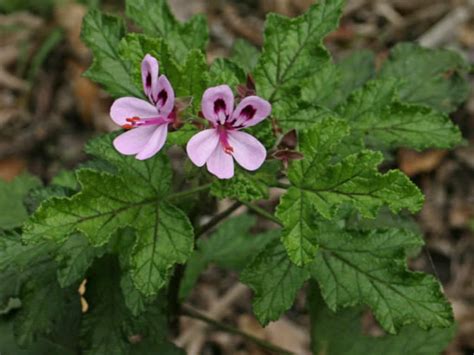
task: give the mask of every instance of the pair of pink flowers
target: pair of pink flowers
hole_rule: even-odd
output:
[[[221,85],[205,90],[202,100],[202,114],[210,122],[211,128],[203,130],[192,137],[188,143],[186,148],[188,156],[194,164],[200,167],[206,164],[208,171],[221,179],[231,178],[234,174],[234,159],[244,168],[251,171],[258,169],[263,163],[266,157],[266,150],[262,144],[251,135],[240,130],[257,124],[270,115],[272,106],[265,100],[256,96],[245,97],[234,110],[234,94],[228,85]],[[121,153],[127,155],[135,155],[137,159],[142,160],[148,159],[160,151],[165,143],[168,131],[168,126],[176,120],[175,101],[175,95],[172,87],[165,75],[159,76],[159,64],[155,58],[147,54],[141,63],[142,78],[144,91],[150,102],[132,97],[125,97],[116,100],[111,107],[110,114],[113,121],[128,130],[116,138],[113,143],[115,148]]]

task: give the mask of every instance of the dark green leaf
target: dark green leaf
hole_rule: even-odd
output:
[[[0,229],[9,229],[21,226],[28,216],[27,211],[23,203],[24,198],[25,198],[30,190],[41,185],[41,183],[37,178],[30,175],[24,174],[16,178],[11,182],[6,182],[0,179],[0,210],[2,211],[0,214]]]
[[[208,40],[208,34],[207,21],[203,16],[199,15],[192,17],[187,23],[180,23],[171,12],[166,0],[126,0],[126,14],[140,27],[149,35],[161,37],[167,41],[174,55],[179,59],[184,59],[189,51],[194,48],[204,51]]]
[[[293,303],[297,293],[309,276],[307,271],[297,266],[290,261],[286,252],[283,246],[279,240],[275,240],[262,251],[244,270],[241,275],[241,281],[246,284],[254,291],[253,310],[258,320],[265,326],[270,321],[277,320],[283,312],[290,308]]]
[[[328,309],[322,300],[316,287],[312,286],[308,297],[310,309],[312,327],[311,328],[312,348],[313,354],[318,355],[328,354],[333,355],[344,355],[348,354],[355,355],[377,354],[396,355],[402,354],[419,355],[425,355],[440,354],[450,342],[454,334],[454,327],[442,328],[436,328],[428,330],[423,330],[415,326],[407,326],[402,328],[397,336],[390,335],[374,337],[362,334],[362,313],[360,309],[347,309],[335,313]]]
[[[454,111],[460,104],[466,100],[469,92],[469,85],[465,78],[468,66],[465,60],[458,54],[452,51],[441,49],[430,49],[421,47],[415,44],[407,43],[401,43],[392,49],[389,59],[384,64],[380,73],[380,78],[394,78],[400,80],[399,94],[402,101],[418,104],[423,104],[444,112]]]

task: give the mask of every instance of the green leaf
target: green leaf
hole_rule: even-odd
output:
[[[86,238],[79,234],[72,234],[59,249],[56,258],[58,265],[57,275],[59,283],[63,288],[74,284],[84,279],[86,272],[92,264],[95,258],[101,256],[104,252],[102,248],[95,248],[91,246]]]
[[[185,58],[188,52],[195,48],[204,52],[208,39],[208,31],[207,22],[204,16],[200,15],[193,16],[187,23],[180,23],[171,12],[166,0],[126,0],[126,15],[130,18],[149,35],[161,37],[167,41],[172,51],[178,59]]]
[[[309,276],[307,271],[297,266],[290,261],[284,248],[280,241],[275,240],[262,251],[244,270],[241,275],[241,281],[248,286],[254,291],[253,310],[257,318],[263,326],[269,323],[268,322],[276,320],[280,317],[282,313],[289,309],[293,303],[297,293]]]
[[[250,73],[252,72],[257,64],[260,54],[259,50],[249,42],[243,39],[237,39],[234,43],[232,48],[232,52],[231,59],[241,67],[245,72]]]
[[[50,269],[53,260],[52,255],[58,247],[54,244],[45,242],[35,245],[22,245],[20,236],[15,233],[4,233],[0,232],[0,307],[4,308],[8,303],[11,298],[19,296],[19,292],[23,284],[32,278],[34,278]]]
[[[88,152],[115,165],[118,175],[86,169],[79,170],[77,176],[82,190],[70,198],[55,198],[45,201],[25,226],[23,240],[30,242],[36,242],[42,240],[53,240],[61,245],[74,232],[81,232],[95,248],[108,243],[113,233],[122,228],[133,226],[139,236],[132,247],[131,262],[131,273],[134,282],[141,292],[148,296],[154,294],[167,283],[172,267],[177,263],[184,263],[193,250],[193,235],[192,228],[185,214],[165,200],[171,184],[171,170],[167,156],[163,153],[145,161],[139,161],[131,157],[121,155],[114,150],[111,143],[114,135],[107,135],[91,142],[87,147]]]
[[[177,263],[184,264],[191,254],[193,249],[194,235],[192,226],[187,217],[181,210],[166,202],[162,202],[150,208],[144,215],[148,215],[152,223],[147,223],[142,228],[137,220],[138,238],[131,257],[132,275],[135,284],[142,293],[146,295],[152,295],[167,283],[172,271],[172,267]]]
[[[450,342],[454,334],[455,327],[441,328],[436,328],[428,330],[423,330],[415,326],[407,326],[402,328],[396,336],[391,335],[374,337],[362,334],[362,317],[363,312],[359,309],[346,309],[335,313],[326,307],[316,287],[310,283],[310,293],[308,297],[310,307],[311,323],[312,353],[318,355],[328,354],[335,355],[344,355],[348,354],[355,355],[378,354],[397,355],[401,354],[422,355],[440,354]]]
[[[345,307],[361,304],[370,306],[376,318],[383,328],[390,333],[396,333],[402,326],[414,323],[424,329],[436,327],[448,327],[452,325],[453,319],[451,307],[442,294],[440,285],[436,279],[430,275],[408,271],[406,264],[406,250],[421,246],[423,242],[419,236],[410,232],[395,229],[389,230],[354,231],[348,232],[328,225],[320,226],[321,230],[317,237],[320,250],[317,254],[314,263],[309,266],[310,275],[319,282],[324,300],[333,311]]]
[[[168,157],[162,152],[145,161],[141,161],[132,156],[122,155],[115,150],[112,143],[114,139],[120,132],[113,133],[104,135],[88,142],[85,149],[88,154],[107,161],[115,165],[121,177],[128,181],[133,181],[133,184],[129,184],[131,190],[139,190],[141,195],[147,194],[148,195],[164,196],[169,190],[171,186],[172,176],[171,166]]]
[[[175,263],[184,263],[193,250],[193,234],[192,227],[184,213],[166,201],[154,192],[154,186],[147,185],[143,188],[136,179],[132,184],[120,177],[85,169],[78,172],[78,178],[83,190],[71,198],[55,198],[44,202],[29,222],[25,225],[23,239],[32,242],[48,238],[62,244],[69,234],[76,232],[83,233],[92,245],[98,247],[108,242],[112,234],[122,227],[133,226],[139,235],[135,245],[132,257],[132,276],[138,288],[146,295],[154,294],[157,290],[165,285],[168,280],[171,269]],[[160,183],[150,179],[151,184]],[[132,175],[137,173],[130,169]]]
[[[96,82],[103,85],[106,90],[114,97],[128,96],[143,97],[143,93],[134,83],[130,74],[131,68],[130,63],[125,60],[119,55],[118,51],[120,40],[125,34],[125,26],[123,20],[118,17],[103,14],[97,10],[90,10],[84,18],[82,27],[81,38],[88,47],[92,50],[94,57],[93,62],[91,66],[84,75]]]
[[[468,69],[466,61],[458,54],[452,51],[441,49],[430,49],[421,47],[415,44],[407,43],[401,43],[393,48],[389,58],[384,64],[379,74],[380,78],[394,78],[400,80],[399,95],[402,101],[418,104],[426,105],[443,112],[450,112],[455,110],[460,104],[466,100],[469,92],[469,85],[465,79]]]
[[[253,260],[253,259],[270,241],[275,239],[278,235],[273,231],[256,235],[250,234],[250,229],[255,223],[255,219],[248,215],[241,215],[225,221],[207,240],[199,239],[197,249],[189,260],[181,286],[180,293],[180,297],[183,299],[187,297],[191,291],[201,273],[207,268],[210,263],[214,263],[221,267],[236,271],[240,271]]]
[[[337,103],[341,102],[348,97],[351,92],[361,87],[369,80],[375,76],[375,56],[371,51],[365,50],[359,50],[346,57],[336,64],[340,75],[340,101],[333,101],[333,108]]]
[[[44,270],[41,274],[37,273],[35,277],[28,280],[23,286],[20,295],[22,301],[22,305],[19,311],[15,314],[14,327],[15,336],[19,345],[24,346],[33,343],[39,334],[50,334],[62,319],[71,309],[80,310],[79,295],[75,289],[63,290],[58,283],[53,262],[48,270]]]
[[[346,119],[355,134],[365,138],[370,143],[390,148],[402,146],[418,149],[424,149],[429,147],[450,148],[460,143],[462,138],[460,130],[455,126],[447,115],[424,106],[402,104],[393,101],[399,82],[391,80],[376,80],[370,82],[363,88],[355,92],[349,99],[347,104],[340,108],[340,115]]]
[[[116,261],[109,255],[98,260],[89,274],[87,278],[88,279],[85,296],[89,304],[89,308],[88,312],[84,314],[81,324],[81,335],[82,347],[85,354],[95,354],[99,355],[106,354],[128,354],[130,350],[130,345],[123,333],[123,328],[124,324],[127,320],[127,309],[123,300],[119,284],[120,270]]]
[[[336,151],[347,132],[347,126],[343,121],[333,120],[324,120],[312,129],[300,135],[300,150],[304,155],[304,159],[291,164],[288,174],[292,186],[282,198],[276,212],[277,217],[282,221],[284,226],[282,238],[292,261],[300,266],[312,261],[317,250],[316,236],[318,232],[315,223],[319,216],[328,219],[334,218],[340,207],[344,205],[352,206],[365,217],[374,218],[381,206],[388,206],[394,213],[406,208],[414,213],[421,208],[423,197],[417,187],[401,172],[393,170],[383,174],[379,173],[377,167],[382,162],[382,155],[371,151],[364,151],[337,159]]]
[[[368,51],[358,51],[353,54],[345,58],[340,62],[335,64],[331,61],[322,64],[316,73],[302,82],[302,100],[314,108],[323,107],[331,109],[344,102],[351,92],[357,89],[374,76],[375,72],[374,57],[373,53]]]
[[[340,0],[333,0],[329,1],[321,1],[314,5],[302,16],[291,19],[271,13],[267,18],[265,26],[265,40],[262,53],[254,72],[258,94],[267,99],[273,104],[281,100],[288,99],[288,90],[297,90],[302,80],[313,75],[321,64],[328,61],[329,57],[321,44],[325,35],[336,28],[342,9],[344,1]]]
[[[279,127],[286,131],[294,129],[301,130],[307,129],[327,118],[333,118],[337,115],[330,110],[321,106],[314,105],[303,102],[292,101],[294,102],[280,102],[278,106],[278,111],[275,116],[277,119]]]
[[[268,193],[269,185],[274,182],[279,166],[275,164],[266,163],[261,169],[254,173],[245,171],[242,169],[237,169],[233,178],[225,180],[215,180],[211,186],[211,194],[221,199],[224,198],[230,198],[242,201],[248,201],[259,200],[268,198]]]
[[[218,58],[214,60],[210,68],[209,75],[209,86],[215,86],[225,84],[229,86],[234,90],[238,84],[244,83],[246,79],[245,72],[237,64],[230,60],[226,58]]]
[[[26,347],[20,347],[16,342],[13,332],[12,326],[13,326],[12,322],[6,319],[5,320],[0,318],[0,353],[7,355],[27,355],[52,354],[73,355],[77,353],[73,351],[44,338],[40,338],[35,342]]]
[[[37,178],[27,174],[16,177],[12,182],[6,182],[0,179],[0,210],[2,211],[0,214],[0,229],[9,229],[21,226],[22,223],[27,219],[28,215],[27,211],[23,203],[24,200],[30,190],[41,185],[41,183]]]
[[[202,95],[207,87],[208,75],[208,68],[206,59],[203,53],[195,49],[190,51],[183,66],[183,73],[178,83],[175,83],[175,91],[177,96],[180,97],[192,96],[193,100],[192,105],[194,112],[198,112],[200,108]]]

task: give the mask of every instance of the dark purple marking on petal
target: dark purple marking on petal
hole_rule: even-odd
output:
[[[217,99],[214,104],[214,110],[216,114],[219,114],[220,111],[223,111],[225,114],[226,108],[226,104],[224,100],[220,98],[221,99]]]
[[[152,77],[150,72],[148,72],[146,78],[146,86],[147,88],[151,88],[152,82]]]
[[[161,101],[161,106],[164,106],[168,98],[168,92],[167,94],[166,90],[161,90],[158,95],[157,102],[157,103]]]
[[[245,117],[245,120],[249,120],[253,118],[257,110],[251,105],[247,105],[240,113],[240,116]]]

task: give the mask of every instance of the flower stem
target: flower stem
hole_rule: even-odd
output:
[[[194,188],[179,192],[168,195],[167,199],[179,199],[187,197],[196,193],[198,193],[206,190],[210,188],[211,187],[211,183],[207,183],[209,184],[202,185]]]
[[[263,217],[267,219],[272,221],[281,226],[283,226],[282,222],[276,217],[272,214],[268,212],[262,208],[256,205],[252,204],[248,202],[242,202],[246,207]]]
[[[234,334],[239,335],[248,340],[260,346],[277,354],[290,355],[294,355],[294,353],[280,347],[264,340],[253,336],[235,327],[225,324],[213,319],[208,317],[200,312],[188,306],[183,305],[182,310],[182,315],[192,318],[200,320],[210,325],[219,330]]]
[[[273,187],[275,187],[283,189],[288,189],[292,186],[289,184],[280,182],[276,182]]]
[[[225,210],[220,213],[216,215],[208,222],[202,226],[198,228],[197,229],[195,235],[196,235],[196,239],[211,229],[216,225],[226,218],[242,205],[242,203],[240,202],[236,202],[233,204]]]

